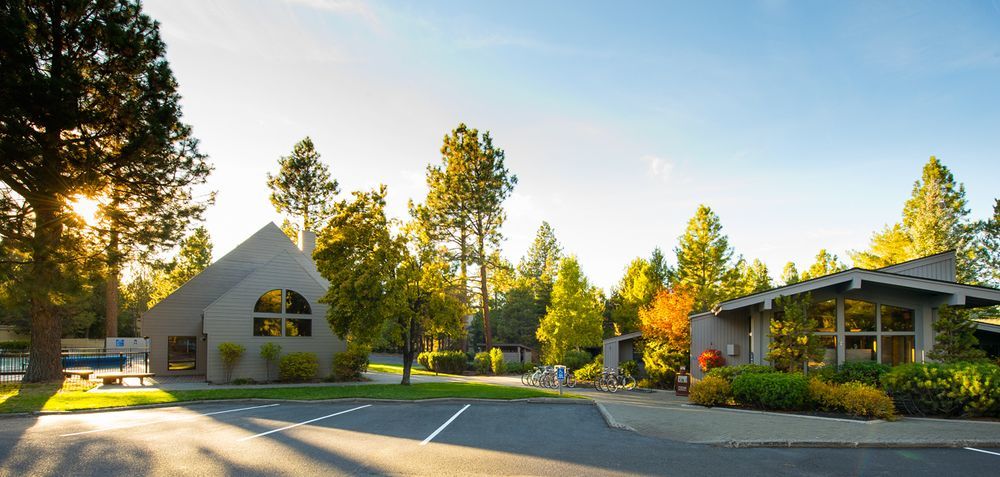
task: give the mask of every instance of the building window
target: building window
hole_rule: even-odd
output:
[[[881,331],[886,332],[910,332],[914,331],[914,310],[887,305],[881,305]]]
[[[282,313],[282,299],[282,290],[276,289],[263,294],[257,301],[254,307],[254,313]]]
[[[845,338],[845,362],[852,362],[877,361],[877,340],[875,335],[847,335]]]
[[[914,362],[915,356],[914,335],[883,335],[882,340],[882,349],[881,362],[893,366]]]
[[[167,370],[172,371],[192,370],[196,369],[197,338],[193,336],[168,336],[167,359]]]
[[[264,318],[254,317],[254,336],[282,336],[281,318]]]
[[[809,311],[810,318],[816,321],[817,325],[816,332],[836,332],[836,324],[837,320],[836,307],[836,299],[830,299],[824,301],[816,302],[811,305]]]
[[[845,332],[876,332],[876,307],[874,303],[864,301],[844,299],[844,322]]]
[[[823,354],[820,361],[809,363],[810,367],[835,366],[837,363],[837,335],[816,335],[815,338],[818,339],[822,346]]]
[[[312,319],[303,315],[311,315],[311,307],[307,299],[299,293],[288,289],[275,289],[267,292],[260,296],[254,307],[253,326],[253,335],[269,337],[279,336],[294,337],[312,337]]]

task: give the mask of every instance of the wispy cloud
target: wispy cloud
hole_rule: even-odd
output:
[[[674,163],[664,158],[652,155],[645,155],[639,159],[647,165],[648,173],[652,176],[658,178],[664,182],[669,182],[673,176],[673,172],[675,167]]]
[[[373,30],[380,33],[384,31],[382,22],[377,14],[372,9],[368,3],[354,0],[284,0],[287,4],[299,5],[310,8],[341,14],[355,15],[359,17]]]

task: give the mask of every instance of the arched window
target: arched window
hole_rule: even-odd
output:
[[[312,335],[312,319],[302,315],[311,315],[311,307],[307,299],[299,293],[288,289],[275,289],[267,292],[259,297],[254,307],[253,326],[253,336],[265,336],[308,337]]]

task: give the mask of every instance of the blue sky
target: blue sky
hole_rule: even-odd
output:
[[[425,165],[438,162],[441,138],[460,122],[491,132],[520,181],[509,201],[504,254],[514,262],[525,252],[541,220],[550,221],[567,252],[577,254],[585,273],[599,286],[611,288],[632,258],[648,255],[655,245],[670,251],[699,203],[716,210],[737,253],[764,260],[776,277],[789,259],[807,267],[819,248],[827,248],[847,261],[847,250],[864,248],[873,230],[899,219],[902,206],[929,155],[937,155],[966,186],[973,218],[987,216],[1000,186],[1000,0],[976,2],[669,2],[363,2],[326,0],[238,1],[157,0],[146,2],[145,11],[160,22],[170,62],[179,82],[186,117],[216,168],[207,189],[219,192],[206,220],[219,257],[269,220],[281,221],[269,204],[265,176],[301,137],[311,135],[344,192],[388,184],[390,212],[402,219],[407,199],[423,199]]]

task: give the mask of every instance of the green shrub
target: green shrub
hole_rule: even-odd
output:
[[[223,342],[218,345],[218,350],[220,354],[220,358],[226,374],[226,382],[231,381],[231,377],[233,370],[245,351],[245,347],[239,344],[231,342]]]
[[[874,362],[853,362],[851,363],[843,363],[837,367],[830,380],[832,382],[840,384],[854,382],[862,383],[870,386],[881,387],[883,376],[890,371],[891,367],[887,365]]]
[[[689,400],[694,403],[706,406],[715,406],[728,404],[732,399],[732,393],[730,383],[724,378],[708,376],[703,379],[693,384],[690,389]]]
[[[909,364],[894,367],[882,378],[886,388],[896,396],[910,399],[923,412],[928,414],[943,415],[987,416],[1000,417],[1000,366],[990,363],[932,363],[928,364]]]
[[[817,378],[812,378],[809,383],[809,399],[815,408],[822,411],[841,412],[857,416],[890,419],[894,418],[894,404],[891,398],[883,391],[872,386],[857,382],[852,382],[841,384],[826,382]]]
[[[490,353],[484,351],[476,354],[473,359],[473,367],[475,371],[479,374],[484,375],[488,374],[491,366]]]
[[[257,383],[254,379],[250,378],[238,378],[233,380],[232,379],[231,384],[236,385],[250,385],[257,384]]]
[[[590,353],[582,350],[568,350],[565,354],[562,364],[566,366],[570,370],[576,370],[586,365],[592,361],[592,357]]]
[[[430,358],[431,352],[420,352],[417,357],[417,362],[426,369],[430,370]]]
[[[633,360],[628,360],[623,362],[619,363],[619,367],[622,372],[629,376],[636,377],[638,376],[638,363]]]
[[[717,377],[724,379],[731,384],[736,376],[743,374],[756,374],[777,373],[778,371],[771,366],[754,364],[745,364],[733,366],[725,366],[711,369],[706,376]]]
[[[797,373],[745,373],[737,375],[734,379],[731,386],[733,395],[737,403],[748,406],[766,409],[785,410],[802,409],[807,403],[809,395],[808,382],[804,375]]]
[[[597,355],[593,361],[581,367],[573,373],[577,380],[588,381],[593,381],[600,377],[603,370],[603,355]]]
[[[427,368],[437,373],[454,374],[461,374],[466,368],[468,363],[466,353],[459,351],[437,351],[429,353],[427,360],[428,361]]]
[[[514,362],[506,362],[505,365],[505,374],[521,374],[526,371],[524,363]]]
[[[30,341],[26,340],[13,340],[9,341],[4,341],[0,342],[0,350],[14,352],[18,352],[27,351],[30,346]]]
[[[285,355],[281,359],[279,365],[279,373],[281,380],[291,382],[314,380],[318,374],[319,362],[316,354],[309,352],[296,352]]]
[[[279,358],[280,358],[281,346],[272,342],[268,342],[260,346],[260,357],[265,360],[266,381],[270,381],[270,370],[273,364],[277,363]]]
[[[500,348],[494,348],[490,350],[489,355],[492,373],[496,375],[500,375],[504,373],[505,369],[504,364],[504,359],[503,354]]]
[[[362,379],[362,374],[367,371],[369,363],[369,348],[355,345],[349,345],[345,351],[334,355],[332,364],[331,377],[333,381],[358,381]]]

